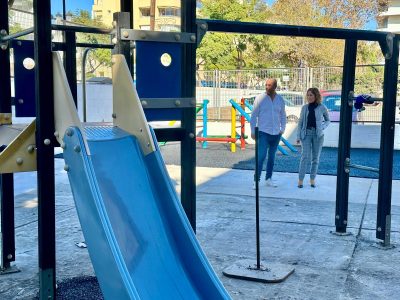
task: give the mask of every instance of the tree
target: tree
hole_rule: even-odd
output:
[[[385,2],[388,1],[384,0],[318,0],[314,1],[316,8],[320,14],[326,16],[330,26],[333,27],[361,28],[370,20],[376,17],[380,6]]]
[[[311,38],[288,37],[227,34],[214,34],[206,35],[198,51],[199,57],[198,64],[203,65],[205,69],[250,68],[258,68],[276,66],[296,67],[301,65],[318,66],[343,65],[344,45],[342,40],[315,39]],[[345,28],[362,28],[366,23],[377,15],[378,9],[386,0],[276,0],[272,6],[268,7],[263,1],[253,0],[232,1],[224,0],[202,0],[199,11],[200,17],[223,20],[244,21],[311,26]],[[360,42],[360,52],[358,58],[358,63],[368,63],[368,59],[379,56],[379,48],[374,47],[370,52],[367,43]]]
[[[93,75],[99,68],[104,67],[111,67],[111,55],[109,49],[97,49],[89,52],[88,59],[89,70],[87,71],[89,77]],[[79,10],[74,13],[69,12],[72,16],[72,22],[92,27],[107,28],[102,22],[101,18],[93,19],[91,18],[89,12],[85,10]],[[95,34],[77,33],[77,42],[86,42],[94,44],[109,44],[110,40],[109,36],[104,34]]]
[[[9,10],[9,14],[8,18],[9,22],[9,34],[13,34],[23,30],[22,26],[18,23],[14,22],[13,21],[14,12],[11,10]],[[20,38],[23,39],[24,37]]]
[[[250,66],[259,66],[261,62],[256,60],[257,56],[255,52],[267,51],[266,44],[267,37],[261,36],[238,34],[230,34],[212,33],[206,35],[198,51],[199,56],[198,65],[202,65],[206,69],[226,69],[233,68],[240,69]],[[264,22],[270,14],[268,6],[261,0],[231,0],[221,0],[217,1],[211,0],[202,0],[199,12],[201,18],[219,19],[235,21],[260,22]]]

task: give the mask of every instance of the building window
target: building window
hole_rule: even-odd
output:
[[[172,7],[162,7],[164,8],[159,8],[159,15],[162,16],[171,16],[180,17],[181,15],[181,13],[180,8]]]
[[[167,24],[165,25],[160,25],[160,31],[177,32],[181,31],[180,30],[180,26],[178,25],[171,25]]]
[[[139,8],[142,18],[143,17],[149,17],[150,15],[150,8],[148,7],[143,7]]]

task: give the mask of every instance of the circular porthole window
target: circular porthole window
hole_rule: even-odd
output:
[[[26,69],[31,70],[35,67],[35,61],[31,58],[28,57],[23,60],[23,65]]]
[[[172,58],[170,54],[166,53],[165,53],[163,54],[162,54],[160,59],[161,63],[164,67],[168,67],[170,66],[172,62]]]

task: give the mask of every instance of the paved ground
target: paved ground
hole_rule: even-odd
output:
[[[261,187],[261,258],[265,264],[278,262],[294,266],[297,271],[286,281],[279,284],[262,284],[232,279],[222,276],[222,270],[242,258],[255,258],[255,215],[254,192],[251,188],[253,171],[224,168],[211,168],[197,167],[197,236],[212,265],[233,299],[397,299],[400,292],[399,278],[400,274],[400,197],[400,182],[394,180],[392,216],[392,244],[396,247],[385,250],[380,248],[375,239],[377,179],[350,178],[349,236],[338,236],[331,233],[334,229],[335,192],[336,178],[332,176],[318,176],[318,188],[313,189],[306,185],[302,190],[296,189],[296,173],[277,173],[275,177],[279,184],[278,188]],[[99,299],[99,295],[93,287],[93,277],[89,278],[89,289],[86,276],[94,276],[87,250],[74,244],[84,240],[74,206],[67,177],[63,169],[63,160],[56,159],[57,216],[57,277],[65,299]],[[33,299],[37,294],[38,289],[37,246],[37,202],[35,184],[35,173],[16,174],[16,265],[22,272],[0,277],[0,299]],[[179,166],[169,164],[168,169],[179,191]],[[78,277],[84,284],[71,284],[71,278]],[[73,294],[79,286],[79,294]]]
[[[230,152],[230,144],[213,143],[209,143],[207,149],[202,149],[201,144],[197,143],[197,166],[208,167],[218,167],[249,170],[253,170],[255,159],[254,144],[246,145],[246,149],[242,151],[238,146],[235,153]],[[283,155],[278,151],[275,163],[275,170],[280,172],[297,173],[301,154],[301,147],[295,147],[299,152],[295,153],[286,148],[290,155]],[[351,159],[353,164],[363,165],[375,168],[379,168],[379,159],[380,151],[376,149],[351,149]],[[337,165],[337,159],[338,155],[337,148],[332,148],[324,147],[321,154],[319,169],[318,173],[328,175],[336,175]],[[167,163],[174,164],[180,164],[180,159],[179,155],[180,149],[178,143],[167,143],[161,150]],[[400,179],[400,151],[396,150],[394,153],[393,179]],[[379,178],[377,173],[355,169],[351,169],[350,175],[353,176],[371,178]]]

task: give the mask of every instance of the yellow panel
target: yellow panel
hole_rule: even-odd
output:
[[[90,150],[87,144],[85,133],[83,129],[75,106],[70,88],[68,83],[63,65],[60,57],[57,52],[53,52],[53,72],[54,94],[54,108],[55,128],[56,132],[55,135],[61,146],[63,143],[63,138],[66,131],[70,126],[78,127],[83,137],[87,153],[90,155]]]
[[[0,113],[0,125],[12,124],[12,114],[10,113]]]
[[[113,65],[113,115],[114,125],[119,127],[135,136],[138,140],[145,155],[155,151],[155,146],[151,136],[148,124],[135,87],[125,59],[123,55],[113,55],[112,59]]]
[[[24,129],[0,154],[0,173],[11,173],[32,171],[36,171],[36,154],[35,131],[35,121],[34,121]]]

